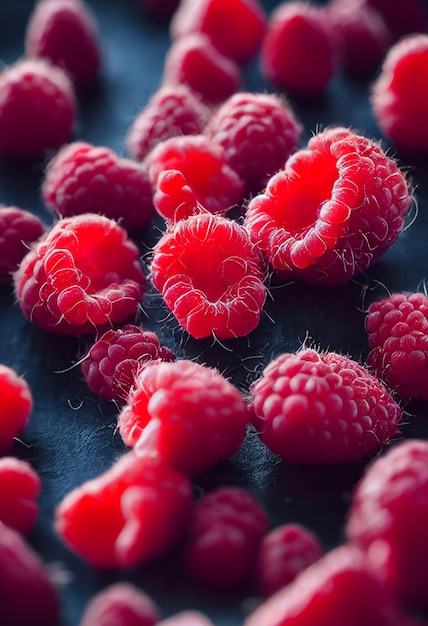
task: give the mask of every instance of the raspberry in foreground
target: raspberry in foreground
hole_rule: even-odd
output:
[[[301,279],[309,283],[331,285],[347,282],[354,274],[363,272],[383,254],[399,237],[412,202],[412,187],[393,159],[387,156],[378,143],[345,128],[338,127],[327,129],[312,137],[306,148],[298,151],[288,159],[284,169],[270,179],[265,192],[250,200],[244,223],[253,241],[264,253],[273,269],[283,278]]]
[[[189,334],[198,339],[213,336],[223,340],[247,335],[258,326],[266,297],[265,268],[259,251],[252,243],[246,230],[237,223],[222,217],[209,214],[202,214],[180,221],[163,235],[154,248],[150,269],[153,284],[162,294],[165,304],[174,315],[179,323]]]
[[[119,582],[111,584],[92,596],[84,610],[79,626],[154,626],[158,624],[160,612],[157,606],[150,596],[132,583],[124,582]]]
[[[138,247],[115,221],[95,214],[87,214],[59,220],[35,246],[25,256],[14,276],[15,293],[24,317],[36,325],[46,330],[60,334],[94,334],[96,330],[125,322],[136,315],[147,281],[140,260]]]
[[[255,413],[255,423],[260,438],[270,450],[291,463],[331,463],[353,462],[375,456],[390,439],[399,434],[398,426],[403,413],[384,385],[365,368],[348,357],[332,352],[319,353],[311,349],[303,349],[296,353],[284,353],[269,363],[259,379],[250,386],[251,407]]]
[[[42,236],[45,231],[45,227],[38,217],[27,211],[14,206],[0,206],[0,282],[11,283],[13,280],[13,274],[18,268],[19,264],[28,251],[30,245]]]
[[[27,424],[33,408],[33,400],[31,390],[25,379],[17,374],[15,370],[5,365],[0,364],[0,395],[1,399],[0,416],[0,454],[10,454],[14,448],[15,439],[21,432]]]
[[[187,182],[185,176],[181,171],[173,169],[165,169],[159,173],[156,181],[155,190],[153,197],[153,202],[156,210],[164,219],[167,225],[174,224],[181,220],[191,216],[209,212],[200,204],[194,191]]]
[[[23,534],[28,534],[35,524],[39,511],[39,506],[37,501],[41,488],[41,481],[39,476],[29,463],[23,460],[10,456],[0,457],[0,518],[1,522]]]

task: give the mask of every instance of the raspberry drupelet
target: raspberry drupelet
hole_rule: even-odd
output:
[[[160,612],[158,607],[152,598],[133,583],[125,582],[117,582],[109,585],[91,597],[84,610],[79,626],[155,626],[159,623]]]
[[[0,282],[11,283],[13,280],[13,274],[18,268],[20,262],[27,253],[30,246],[44,234],[45,230],[45,226],[39,218],[30,212],[15,206],[0,206]]]
[[[0,454],[11,454],[13,450],[15,439],[21,432],[27,424],[30,418],[33,408],[33,397],[30,387],[25,378],[19,375],[14,369],[3,364],[0,364],[0,391],[1,401],[0,424]]]
[[[167,169],[160,172],[156,180],[155,189],[153,196],[153,202],[157,213],[163,217],[168,226],[188,217],[209,212],[200,203],[195,192],[187,182],[185,176],[181,171],[173,169]]]

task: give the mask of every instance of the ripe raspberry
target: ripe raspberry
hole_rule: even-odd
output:
[[[150,271],[153,284],[162,294],[165,304],[172,312],[181,326],[196,339],[213,336],[223,340],[248,335],[259,323],[266,296],[265,269],[258,250],[250,241],[247,231],[237,223],[222,217],[209,214],[200,214],[179,222],[162,236],[154,248]]]
[[[426,32],[428,29],[428,14],[426,5],[423,0],[364,0],[369,7],[375,10],[382,16],[393,36],[397,40],[403,36],[411,33]]]
[[[213,114],[204,131],[209,138],[224,147],[226,163],[235,170],[246,184],[247,193],[257,193],[264,189],[269,178],[280,169],[282,169],[287,159],[298,147],[302,128],[286,100],[275,94],[241,92],[232,96]]]
[[[197,2],[193,0],[183,0],[173,17],[170,26],[170,32],[173,40],[191,33],[202,33],[209,37],[212,43],[221,53],[239,63],[244,64],[256,55],[267,29],[267,17],[261,3],[257,0],[201,0]]]
[[[371,103],[373,114],[383,134],[400,149],[411,151],[428,151],[428,120],[426,114],[428,106],[428,34],[413,34],[403,38],[390,48],[378,77],[372,86]]]
[[[395,242],[401,232],[412,201],[410,186],[394,160],[387,156],[376,142],[344,128],[328,128],[311,138],[306,149],[300,150],[290,157],[283,170],[271,178],[264,193],[253,198],[248,207],[244,224],[253,240],[266,255],[273,269],[286,278],[299,278],[314,284],[336,284],[348,281],[355,273],[363,272]]]
[[[319,538],[307,528],[298,524],[288,523],[275,528],[264,536],[260,546],[255,569],[257,586],[265,596],[272,595],[293,581],[299,574],[323,555],[324,551]]]
[[[155,213],[152,198],[152,189],[146,168],[129,159],[119,158],[111,149],[104,147],[97,147],[81,141],[77,141],[69,144],[60,150],[48,163],[42,186],[42,197],[48,209],[63,217],[92,213],[103,215],[118,222],[129,231],[141,229],[148,225]]]
[[[4,455],[12,452],[16,438],[24,428],[28,422],[33,408],[33,400],[31,390],[25,379],[17,374],[15,370],[5,365],[0,364],[0,393],[1,401],[0,424],[0,454]]]
[[[334,42],[324,9],[304,0],[297,0],[292,2],[281,3],[273,12],[270,17],[268,31],[263,40],[260,55],[260,68],[263,77],[278,88],[299,95],[310,96],[319,94],[327,87],[334,75],[337,63]]]
[[[142,161],[153,147],[162,141],[174,136],[192,135],[201,133],[210,115],[210,110],[186,85],[176,85],[172,86],[164,85],[159,88],[133,121],[128,131],[126,139],[126,147],[128,152],[135,160]]]
[[[182,611],[164,620],[159,621],[156,626],[214,626],[214,624],[203,614],[197,611]]]
[[[226,486],[205,495],[195,504],[183,550],[183,560],[185,568],[195,580],[210,588],[231,588],[251,579],[253,573],[260,544],[269,524],[266,514],[261,505],[254,495],[242,488]]]
[[[47,152],[58,148],[70,139],[76,115],[76,103],[73,85],[63,70],[43,60],[28,60],[24,59],[5,69],[0,74],[0,154],[18,157],[43,157]]]
[[[106,587],[92,597],[86,607],[79,626],[154,626],[158,624],[160,612],[158,608],[150,596],[131,583],[125,582],[118,582]]]
[[[252,406],[256,416],[256,422],[261,439],[269,449],[291,463],[331,463],[352,462],[374,456],[380,448],[399,432],[398,427],[403,412],[382,383],[365,368],[349,358],[332,352],[319,353],[311,349],[304,349],[295,354],[284,353],[269,363],[259,380],[255,381],[250,388]]]
[[[28,462],[9,456],[0,458],[0,518],[1,522],[16,530],[22,534],[28,534],[34,525],[38,516],[39,508],[37,501],[41,487],[41,482],[39,476]]]
[[[163,554],[172,547],[182,534],[190,512],[192,503],[191,485],[187,477],[171,469],[169,465],[152,456],[139,457],[131,452],[118,459],[109,470],[68,493],[57,508],[55,516],[55,529],[66,545],[93,566],[100,569],[121,570],[133,567]]]
[[[191,216],[208,212],[198,201],[195,193],[187,183],[186,179],[182,172],[172,169],[167,169],[160,172],[157,178],[153,200],[156,211],[164,218],[167,224],[174,224],[181,220]]]
[[[346,528],[346,532],[351,541],[364,549],[372,565],[393,590],[396,596],[411,606],[419,605],[427,608],[426,583],[428,572],[428,540],[426,530],[428,519],[428,442],[410,439],[396,445],[369,466],[353,494]]]
[[[226,162],[223,148],[203,135],[187,135],[189,136],[173,137],[158,144],[150,153],[146,161],[150,179],[154,188],[156,188],[158,177],[164,170],[176,170],[182,173],[188,185],[194,193],[197,200],[202,206],[212,213],[224,214],[228,209],[241,202],[244,192],[244,184],[240,177]]]
[[[371,349],[367,361],[374,374],[387,382],[390,387],[394,389],[397,394],[403,397],[428,399],[428,298],[422,293],[395,293],[390,296],[371,304],[368,309],[366,320],[366,326],[368,334],[368,342]]]
[[[30,245],[42,236],[45,231],[45,227],[41,221],[36,216],[29,212],[14,206],[0,206],[0,282],[8,283],[13,281],[12,275],[18,268],[19,264],[28,251]]]
[[[199,474],[220,461],[233,456],[237,452],[245,437],[247,422],[247,410],[245,401],[239,390],[234,386],[216,369],[207,367],[188,360],[178,360],[174,362],[163,362],[149,363],[141,370],[130,393],[127,404],[118,416],[118,427],[125,444],[134,448],[139,455],[154,454],[178,470],[191,474]]]
[[[25,36],[25,55],[30,58],[44,58],[65,70],[74,82],[79,85],[85,85],[95,80],[99,71],[101,60],[99,44],[98,26],[95,16],[86,3],[80,0],[39,0],[28,20]]]
[[[81,364],[81,370],[90,389],[104,401],[115,400],[120,403],[125,402],[138,371],[148,363],[154,360],[174,361],[176,357],[174,353],[165,346],[161,346],[158,336],[153,332],[144,330],[139,326],[128,324],[121,329],[111,329],[107,331],[92,345],[85,359]]]
[[[164,63],[163,83],[170,86],[184,84],[206,103],[212,106],[217,105],[237,91],[242,81],[242,76],[240,68],[234,61],[217,50],[206,35],[199,33],[194,33],[182,37],[173,42],[166,55]]]
[[[146,283],[137,245],[126,236],[126,232],[113,220],[94,214],[88,214],[63,219],[54,224],[48,232],[25,256],[14,276],[15,293],[23,314],[28,320],[46,330],[60,334],[91,334],[103,327],[122,323],[136,314]]]

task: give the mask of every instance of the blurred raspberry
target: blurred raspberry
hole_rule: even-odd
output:
[[[33,408],[33,399],[30,387],[24,377],[20,376],[14,369],[3,364],[0,364],[0,391],[1,403],[0,436],[0,455],[11,454],[13,450],[15,439],[21,432],[27,424],[31,415]]]
[[[387,25],[395,40],[399,39],[406,34],[428,32],[428,11],[426,3],[422,0],[364,0],[365,4],[379,13],[382,17]]]
[[[111,584],[92,596],[86,606],[79,626],[157,626],[160,613],[157,606],[150,596],[132,583],[124,582],[118,582]]]
[[[0,459],[0,518],[1,522],[23,534],[27,534],[31,531],[35,524],[39,513],[39,505],[37,500],[40,494],[41,486],[41,481],[38,474],[28,462],[11,456],[5,456]]]
[[[158,622],[156,626],[214,626],[214,624],[202,613],[198,611],[189,611],[185,610],[175,614],[170,617],[165,619]]]
[[[0,282],[11,283],[13,280],[12,274],[18,269],[19,264],[28,251],[30,245],[40,238],[45,233],[45,226],[37,217],[28,211],[19,208],[14,206],[0,206]]]

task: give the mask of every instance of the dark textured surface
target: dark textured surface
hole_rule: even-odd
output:
[[[88,597],[108,583],[121,579],[134,581],[151,594],[165,616],[186,608],[203,610],[219,626],[238,626],[252,603],[245,592],[218,596],[204,593],[174,571],[173,562],[150,564],[123,575],[97,573],[63,547],[51,528],[54,510],[64,495],[72,488],[104,471],[125,450],[115,429],[115,406],[101,403],[87,389],[76,363],[86,348],[82,340],[52,336],[32,326],[22,318],[11,288],[2,284],[0,288],[0,361],[16,369],[30,384],[35,400],[33,416],[15,449],[16,456],[29,460],[41,476],[43,487],[40,501],[41,513],[30,540],[47,563],[54,564],[64,573],[62,626],[77,626]],[[284,351],[294,351],[304,343],[339,351],[363,362],[367,352],[364,311],[369,302],[397,290],[415,291],[423,286],[428,270],[427,250],[428,216],[427,163],[414,161],[410,156],[396,155],[417,185],[418,217],[397,242],[370,271],[345,285],[332,288],[317,288],[302,284],[273,285],[260,326],[248,337],[218,345],[209,340],[197,341],[185,335],[162,307],[159,297],[151,293],[144,299],[142,324],[158,333],[162,341],[182,356],[217,367],[245,392],[271,358]],[[81,98],[75,138],[111,148],[123,155],[125,134],[133,118],[160,84],[164,56],[170,44],[167,27],[148,19],[134,1],[92,0],[91,5],[100,25],[103,61],[100,83],[93,93]],[[195,481],[197,488],[210,489],[222,484],[236,484],[250,488],[264,502],[273,526],[288,521],[301,522],[319,534],[327,550],[343,540],[343,526],[352,489],[364,468],[364,464],[312,467],[289,466],[266,451],[253,434],[249,436],[236,458],[206,473]],[[369,81],[356,81],[339,72],[323,97],[309,102],[289,99],[304,126],[302,146],[311,134],[330,124],[348,125],[376,139],[381,135],[371,115],[368,98]],[[40,184],[45,163],[0,160],[0,202],[31,210],[47,223],[52,221],[40,198]],[[25,0],[2,0],[0,7],[0,58],[8,65],[22,56],[25,24],[33,3]],[[427,404],[416,402],[408,404],[404,436],[426,437],[428,430]],[[258,91],[271,88],[262,81],[256,60],[247,68],[243,89]],[[143,255],[159,234],[155,223],[141,239]],[[266,2],[268,10],[276,3]]]

